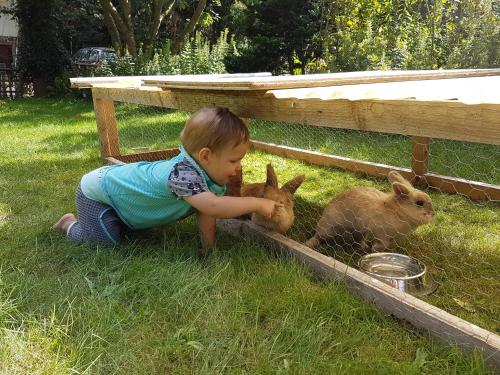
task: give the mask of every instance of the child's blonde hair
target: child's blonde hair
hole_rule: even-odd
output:
[[[248,142],[249,138],[249,132],[247,127],[241,119],[226,108],[216,107],[206,107],[201,109],[191,116],[186,123],[184,128],[181,133],[180,138],[183,145],[187,152],[193,155],[203,148],[207,147],[213,151],[218,152],[228,146],[235,147],[242,143]]]

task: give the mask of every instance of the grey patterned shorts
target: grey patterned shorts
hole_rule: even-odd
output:
[[[71,241],[79,243],[88,242],[106,245],[115,245],[120,242],[123,236],[124,232],[128,228],[118,216],[114,209],[110,206],[100,202],[87,198],[83,193],[79,184],[76,194],[76,203],[78,218],[79,221],[71,225],[67,232],[67,238]]]

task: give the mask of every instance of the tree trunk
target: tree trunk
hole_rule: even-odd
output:
[[[46,95],[47,91],[47,83],[45,79],[39,78],[33,78],[32,82],[33,84],[34,96],[37,97],[43,97]]]
[[[133,25],[130,10],[130,5],[129,0],[120,0],[120,14],[113,4],[111,0],[100,0],[106,20],[106,12],[111,17],[116,29],[120,36],[121,40],[123,40],[129,53],[133,56],[137,56],[137,53],[135,39]],[[113,39],[112,33],[110,33]]]
[[[106,0],[100,0],[101,5],[103,12],[104,17],[104,21],[111,39],[111,42],[113,47],[117,53],[122,53],[122,46],[119,32],[111,14],[105,5]]]
[[[172,44],[171,51],[174,54],[178,54],[183,46],[184,40],[186,36],[192,33],[205,8],[206,4],[206,0],[200,0],[191,19],[185,27],[181,32],[174,40]]]
[[[134,32],[134,27],[131,15],[131,9],[129,0],[119,0],[121,15],[125,25],[124,36],[125,41],[129,52],[132,56],[136,57],[137,53],[135,37]]]
[[[164,19],[166,17],[172,12],[175,0],[153,0],[151,17],[149,29],[147,39],[144,46],[144,51],[147,57],[151,57],[153,53],[155,47],[159,29],[160,25]]]

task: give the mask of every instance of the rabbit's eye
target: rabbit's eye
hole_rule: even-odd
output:
[[[420,200],[418,200],[417,202],[416,200],[416,205],[420,207],[423,207],[424,205],[424,201]]]

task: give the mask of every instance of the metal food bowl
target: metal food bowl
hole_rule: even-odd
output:
[[[432,277],[427,271],[426,265],[414,258],[406,255],[395,253],[373,253],[363,256],[359,261],[359,268],[364,272],[396,288],[401,291],[417,296],[421,296],[430,294],[436,290],[437,284]]]

